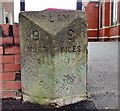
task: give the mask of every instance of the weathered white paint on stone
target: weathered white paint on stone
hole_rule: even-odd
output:
[[[23,99],[26,101],[36,102],[42,104],[57,104],[57,106],[61,106],[67,104],[74,103],[82,100],[86,98],[86,72],[87,74],[86,67],[87,67],[86,62],[87,37],[86,26],[86,18],[84,12],[80,11],[71,11],[55,10],[53,11],[30,12],[24,12],[20,13],[20,36],[22,63],[21,72],[22,80],[23,94]]]

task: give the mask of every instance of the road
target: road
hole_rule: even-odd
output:
[[[88,82],[88,93],[89,95],[91,100],[94,104],[97,109],[118,109],[118,43],[120,48],[120,42],[89,42],[88,45],[88,78],[87,76]]]

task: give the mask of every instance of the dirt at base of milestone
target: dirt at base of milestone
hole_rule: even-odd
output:
[[[92,109],[92,110],[93,111],[94,108],[95,110],[96,109],[95,106],[92,101],[87,101],[89,100],[82,101],[77,103],[64,106],[60,107],[61,108],[56,108],[52,106],[44,106],[39,104],[35,104],[27,102],[23,102],[22,100],[19,100],[11,98],[6,98],[8,99],[2,99],[2,111],[16,111],[14,110],[19,111],[46,111],[44,110],[51,111],[71,111],[81,109],[80,111],[86,111],[86,110],[88,111],[90,109]]]

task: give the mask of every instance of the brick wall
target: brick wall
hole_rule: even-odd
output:
[[[118,21],[120,24],[120,1],[118,1]]]
[[[120,0],[118,3],[118,23],[116,25],[112,26],[110,24],[110,19],[111,13],[110,15],[111,10],[110,5],[111,7],[110,2],[110,0],[107,1],[107,2],[104,0],[102,7],[103,12],[102,21],[103,19],[103,24],[102,28],[99,27],[98,29],[98,9],[97,2],[89,2],[85,10],[87,16],[88,30],[87,28],[88,39],[89,41],[98,40],[96,39],[104,41],[109,40],[107,41],[112,40],[118,40],[119,42],[120,38],[120,10],[119,12],[120,8]],[[101,8],[99,8],[99,16],[100,17],[101,12]],[[99,22],[100,22],[100,18],[99,18]]]
[[[91,29],[97,29],[98,25],[98,6],[95,6],[99,3],[97,2],[89,2],[86,8],[85,7],[85,11],[87,16],[87,21],[88,27],[86,28]]]
[[[85,11],[87,16],[87,25],[88,23],[87,30],[88,40],[92,38],[93,40],[95,37],[95,40],[98,34],[98,6],[95,6],[99,3],[97,2],[89,2],[86,8],[85,7]]]
[[[107,2],[104,2],[103,5],[103,25],[105,26],[109,26],[110,24],[110,0],[107,0]]]
[[[111,10],[110,3],[111,3],[110,0],[107,1],[109,2],[104,2],[103,7],[104,11],[103,12],[104,17],[103,15],[103,26],[104,27],[100,28],[99,34],[99,38],[101,38],[103,40],[110,40],[108,39],[113,40],[118,40],[119,42],[120,38],[120,28],[119,15],[119,11],[120,7],[119,4],[120,2],[118,2],[118,23],[115,25],[111,26],[110,21],[111,16],[110,18],[111,13],[110,15]]]
[[[21,89],[20,74],[20,52],[19,35],[19,28],[18,24],[10,25],[4,24],[0,26],[1,34],[2,32],[0,39],[0,84],[2,89],[0,89],[2,94],[0,94],[0,98],[13,97],[19,96],[19,90]]]

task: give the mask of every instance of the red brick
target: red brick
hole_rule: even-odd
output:
[[[0,80],[4,81],[8,81],[9,80],[10,81],[15,79],[15,73],[13,72],[10,72],[6,73],[0,73],[1,77],[2,76]]]
[[[0,45],[7,44],[13,44],[13,37],[1,37],[0,40]]]
[[[0,82],[0,93],[4,88],[4,82]]]
[[[0,81],[2,81],[2,73],[0,71]]]
[[[110,8],[110,2],[104,2],[104,10],[106,10],[102,13],[104,13],[104,19],[105,17],[104,22],[104,26],[109,26],[110,22],[110,10],[109,12]]]
[[[0,63],[2,63],[2,56],[4,55],[0,55]]]
[[[19,24],[15,23],[17,24],[13,24],[13,33],[14,37],[19,37]]]
[[[94,2],[89,2],[86,8],[85,9],[85,10],[87,17],[88,29],[96,29],[98,26],[98,7],[96,7],[94,6],[98,3]]]
[[[0,64],[0,72],[3,72],[3,64]]]
[[[10,71],[20,71],[20,64],[14,64],[10,63],[12,64],[4,64],[4,71],[7,71],[5,72]]]
[[[5,47],[5,54],[16,54],[20,53],[20,47],[16,46],[8,46],[10,47]]]
[[[87,31],[88,37],[97,37],[97,30],[89,30]]]
[[[20,63],[20,54],[16,54],[15,57],[15,61],[16,63]]]
[[[99,32],[99,37],[105,36],[104,35],[104,30],[102,28]]]
[[[1,59],[2,57],[2,61],[0,61],[0,63],[11,63],[15,62],[15,56],[13,55],[2,55],[4,56],[0,56]]]
[[[1,95],[0,94],[0,98],[8,98],[12,97],[12,98],[16,97],[16,93],[13,91],[3,91]]]
[[[14,43],[16,44],[20,44],[20,42],[19,37],[14,37]]]
[[[2,26],[3,36],[9,36],[9,24],[2,24]]]
[[[109,36],[119,36],[119,27],[117,26],[110,28],[109,32]]]
[[[3,54],[3,48],[4,47],[0,46],[0,54]]]
[[[16,90],[21,88],[21,82],[10,81],[6,81],[4,84],[4,90]]]

